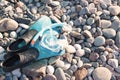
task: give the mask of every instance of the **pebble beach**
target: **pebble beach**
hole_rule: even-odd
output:
[[[33,63],[27,66],[14,70],[11,72],[6,73],[3,71],[1,67],[0,68],[0,80],[120,80],[120,1],[118,0],[0,0],[0,63],[1,63],[5,60],[5,56],[7,53],[6,49],[8,45],[14,41],[15,41],[26,32],[33,23],[44,15],[45,15],[51,18],[51,20],[55,21],[57,23],[62,22],[68,24],[68,25],[62,27],[61,34],[57,35],[63,39],[59,41],[59,44],[61,44],[65,50],[65,54],[61,56],[52,57],[45,59],[40,60]]]

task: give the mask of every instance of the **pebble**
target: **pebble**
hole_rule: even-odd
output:
[[[85,25],[83,27],[84,30],[90,30],[91,28],[91,26]]]
[[[115,71],[119,73],[120,73],[120,67],[119,65],[116,69],[115,67]]]
[[[117,68],[118,66],[118,60],[116,59],[109,59],[108,62],[108,64],[114,68]]]
[[[96,61],[99,57],[99,54],[95,52],[94,53],[90,53],[89,59],[92,61]]]
[[[77,60],[76,59],[72,59],[72,64],[77,64]]]
[[[107,60],[106,56],[105,55],[101,55],[100,57],[103,62],[106,62]]]
[[[118,15],[120,12],[120,7],[118,6],[110,6],[108,9],[112,15]]]
[[[81,57],[84,55],[85,55],[85,53],[84,49],[78,49],[76,52],[76,56]]]
[[[28,29],[30,27],[28,25],[21,23],[19,23],[19,26],[25,29]]]
[[[55,77],[56,75],[57,80],[66,80],[65,74],[63,70],[61,68],[57,68],[55,72]]]
[[[1,32],[0,34],[0,38],[3,38],[3,34]]]
[[[60,4],[60,2],[58,1],[53,1],[52,0],[51,5],[55,6],[59,6]]]
[[[81,45],[79,44],[74,44],[74,46],[76,50],[81,49]]]
[[[68,70],[71,66],[71,64],[67,62],[65,62],[64,65],[65,66],[61,69],[65,70]]]
[[[86,6],[85,8],[83,7],[80,12],[79,15],[83,15],[89,13],[89,10]]]
[[[54,67],[50,65],[49,64],[46,68],[46,72],[49,74],[53,74],[54,72]]]
[[[86,30],[85,29],[83,33],[86,37],[91,38],[92,36],[92,35],[90,31]]]
[[[57,60],[55,64],[56,67],[60,67],[60,68],[64,67],[64,62],[61,60]]]
[[[120,31],[118,31],[116,35],[115,42],[115,44],[118,46],[116,47],[120,47]]]
[[[75,53],[76,51],[76,50],[72,45],[68,45],[67,47],[66,45],[66,52],[69,53]]]
[[[71,66],[70,69],[71,70],[74,72],[78,69],[78,66],[74,64],[74,65]]]
[[[120,27],[120,21],[118,20],[114,20],[112,23],[111,28],[112,28],[117,31]]]
[[[48,74],[42,79],[45,80],[57,80],[57,79],[54,75],[50,74]]]
[[[100,27],[102,28],[106,28],[110,27],[112,23],[110,22],[112,21],[106,20],[100,20]]]
[[[20,80],[29,80],[26,75],[23,74],[20,78]]]
[[[103,67],[99,67],[95,69],[92,74],[94,80],[110,80],[112,76],[112,74],[107,68]]]
[[[31,11],[34,15],[35,14],[37,13],[37,7],[33,6],[31,9]]]
[[[87,75],[88,72],[86,68],[82,68],[78,69],[75,73],[75,80],[84,80],[84,79]]]
[[[13,76],[12,79],[14,80],[18,80],[17,76]]]
[[[83,66],[83,61],[82,60],[78,60],[77,67],[78,65],[78,69],[79,68]]]
[[[5,50],[1,45],[0,48],[0,54],[2,54]]]
[[[106,29],[104,29],[102,30],[103,34],[106,38],[112,38],[116,36],[116,31],[114,29],[110,28]]]
[[[101,46],[105,44],[105,38],[102,36],[97,36],[94,41],[94,45],[97,46]]]
[[[91,25],[95,22],[94,18],[88,18],[87,20],[87,24],[90,25]]]
[[[12,71],[12,74],[17,77],[20,77],[21,75],[20,69],[15,69],[17,70]]]
[[[3,18],[5,19],[0,20],[0,32],[2,32],[10,30],[16,30],[18,28],[18,24],[15,20],[7,18]]]
[[[94,67],[91,67],[87,69],[88,71],[87,77],[88,76],[92,75],[93,70],[94,72]]]
[[[48,4],[52,3],[53,0],[41,0],[41,2]]]
[[[17,33],[15,31],[11,31],[13,32],[10,32],[10,37],[13,38],[17,38]]]

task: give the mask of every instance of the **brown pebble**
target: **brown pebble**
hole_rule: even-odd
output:
[[[89,59],[92,61],[96,61],[99,57],[99,54],[94,52],[95,53],[90,53]]]
[[[86,77],[88,72],[86,68],[82,68],[78,69],[75,73],[75,80],[82,80]]]
[[[113,53],[113,49],[109,48],[106,48],[104,49],[110,53]]]

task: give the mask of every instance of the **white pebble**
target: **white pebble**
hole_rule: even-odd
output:
[[[3,34],[1,32],[0,34],[0,38],[3,38]]]
[[[15,69],[17,70],[12,71],[12,74],[15,76],[20,77],[21,75],[20,69]]]
[[[61,68],[64,67],[64,62],[61,60],[57,60],[55,64],[56,66]]]
[[[60,2],[58,1],[52,1],[51,5],[52,4],[54,6],[59,6],[60,4]]]
[[[81,60],[79,60],[77,64],[77,65],[79,68],[83,66],[83,61]]]
[[[66,45],[66,51],[69,53],[75,53],[76,51],[76,50],[72,45],[68,45],[67,47]]]
[[[53,74],[54,72],[54,67],[50,65],[48,65],[46,70],[48,74]]]
[[[118,66],[118,60],[116,59],[109,59],[108,62],[108,64],[112,66],[113,68],[117,68]]]
[[[38,13],[37,12],[37,6],[36,8],[35,6],[31,8],[31,12],[34,14]]]
[[[80,57],[84,55],[85,53],[84,49],[78,49],[76,52],[76,56]]]
[[[13,30],[10,34],[10,37],[13,38],[17,38],[17,33],[14,31]]]
[[[30,27],[28,25],[20,23],[19,26],[25,29],[28,29]]]
[[[19,33],[22,29],[20,26],[16,31],[16,33]]]
[[[67,62],[65,62],[64,65],[65,66],[61,69],[65,70],[68,70],[70,68],[71,64]]]
[[[74,44],[74,46],[76,50],[81,49],[81,45],[77,44]]]
[[[4,52],[5,50],[1,45],[0,48],[0,54]]]

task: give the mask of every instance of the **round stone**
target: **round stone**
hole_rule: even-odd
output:
[[[115,67],[115,71],[119,73],[120,73],[120,67],[119,65],[116,69]]]
[[[118,66],[118,60],[116,59],[109,59],[108,62],[108,64],[114,68],[117,68]]]
[[[83,27],[84,30],[90,30],[91,28],[91,26],[85,25]]]
[[[79,60],[77,64],[78,68],[82,67],[83,65],[83,61],[81,60]]]
[[[74,44],[74,46],[76,50],[81,49],[81,45],[79,44]]]
[[[14,31],[13,30],[10,34],[10,37],[13,38],[17,38],[17,33]]]
[[[82,68],[78,69],[75,73],[75,80],[84,80],[84,79],[87,75],[88,72],[86,68]]]
[[[119,46],[120,48],[120,31],[118,31],[116,35],[115,42],[118,48]]]
[[[116,36],[116,31],[114,29],[110,28],[108,29],[104,29],[102,30],[103,34],[106,38],[112,38]]]
[[[85,53],[84,49],[78,49],[76,52],[76,56],[81,57],[84,55],[85,55]]]
[[[94,45],[97,46],[101,46],[105,44],[105,38],[102,36],[97,36],[94,41]]]
[[[75,53],[76,51],[76,50],[72,45],[68,45],[67,47],[66,45],[66,52],[69,53]]]
[[[28,25],[20,23],[19,26],[25,29],[28,29],[30,27]]]
[[[112,23],[110,22],[112,21],[106,20],[100,20],[100,27],[102,28],[106,28],[110,27]]]
[[[57,80],[66,80],[65,74],[63,70],[61,68],[57,68],[55,72],[55,77],[56,75]]]
[[[107,61],[107,59],[105,55],[101,55],[100,57],[103,62]]]
[[[50,65],[48,65],[46,69],[46,72],[49,74],[53,74],[54,72],[54,67]]]
[[[95,69],[92,74],[94,80],[110,80],[112,76],[112,74],[107,68],[103,67],[99,67]]]
[[[3,34],[1,32],[0,34],[0,38],[3,38]]]
[[[57,79],[54,75],[50,74],[48,74],[42,79],[45,80],[57,80]]]
[[[65,62],[64,65],[65,66],[61,69],[65,70],[68,70],[70,68],[71,64],[67,62]]]
[[[112,15],[118,15],[120,12],[120,7],[118,6],[110,6],[108,9]]]
[[[12,71],[12,74],[15,76],[20,77],[21,75],[20,69],[15,69],[17,70]]]
[[[36,8],[35,6],[31,8],[31,12],[34,14],[38,13],[37,12],[37,6]]]
[[[99,54],[94,52],[95,53],[90,53],[89,59],[92,61],[96,61],[99,57]]]
[[[87,24],[90,25],[91,25],[95,22],[94,18],[88,18],[87,20]]]
[[[118,20],[114,20],[112,23],[111,28],[115,29],[113,30],[118,30],[120,27],[120,21]]]
[[[64,67],[64,62],[61,60],[57,60],[55,64],[56,66],[61,68]]]
[[[73,65],[70,67],[70,71],[71,69],[74,73],[78,68],[78,66],[77,65]]]

